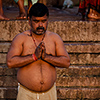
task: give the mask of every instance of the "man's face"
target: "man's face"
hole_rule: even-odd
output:
[[[47,29],[48,22],[48,18],[45,14],[43,17],[38,17],[32,16],[32,17],[29,21],[31,28],[32,32],[38,35],[41,35],[45,33]]]

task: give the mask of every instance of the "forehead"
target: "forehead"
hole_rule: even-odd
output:
[[[43,15],[45,16],[39,17],[32,16],[31,19],[34,20],[43,20],[48,19],[47,15]]]

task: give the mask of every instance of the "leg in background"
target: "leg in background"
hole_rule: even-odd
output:
[[[24,0],[18,0],[17,5],[18,3],[19,9],[19,16],[15,19],[26,19],[27,17],[27,16],[24,6]]]
[[[2,6],[2,0],[0,0],[0,20],[9,20],[9,18],[7,18],[4,14]]]

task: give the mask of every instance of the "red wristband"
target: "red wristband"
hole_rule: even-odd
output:
[[[33,59],[36,61],[38,60],[35,54],[32,54]]]

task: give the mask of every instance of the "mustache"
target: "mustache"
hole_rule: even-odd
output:
[[[37,30],[41,29],[44,30],[44,27],[37,27]]]

